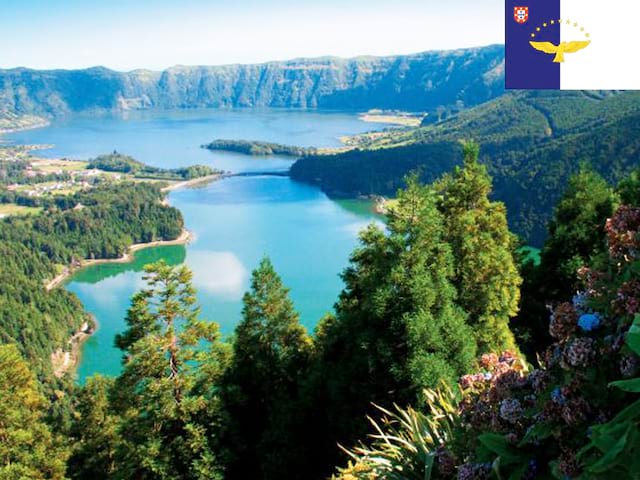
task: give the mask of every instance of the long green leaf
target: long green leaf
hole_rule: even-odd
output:
[[[612,386],[624,391],[629,392],[636,393],[640,393],[640,377],[635,379],[616,381],[609,383],[609,386],[612,387]]]
[[[611,469],[617,462],[618,457],[625,449],[628,440],[629,432],[628,430],[623,436],[619,438],[615,445],[605,453],[605,455],[590,467],[588,471],[595,473],[602,473]]]
[[[625,342],[630,349],[636,354],[640,355],[640,332],[631,331],[627,334],[625,338]]]
[[[523,460],[524,456],[515,449],[502,435],[489,433],[478,436],[478,440],[488,449],[501,457],[503,463],[507,462],[510,463],[514,463]]]

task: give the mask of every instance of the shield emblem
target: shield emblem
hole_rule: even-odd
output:
[[[514,18],[516,22],[520,24],[524,24],[528,21],[529,13],[529,8],[525,6],[518,6],[514,7]]]

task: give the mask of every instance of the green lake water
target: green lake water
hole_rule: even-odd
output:
[[[101,264],[86,268],[75,274],[65,287],[75,293],[98,322],[99,329],[84,345],[78,375],[80,383],[93,374],[116,375],[120,370],[121,353],[113,346],[114,335],[124,329],[124,317],[132,294],[143,286],[142,273],[144,265],[163,258],[173,266],[185,262],[192,270],[204,318],[218,322],[224,334],[230,334],[240,318],[242,296],[249,286],[250,274],[265,254],[269,256],[288,287],[305,326],[311,330],[322,316],[331,310],[342,287],[339,273],[346,267],[350,253],[356,245],[358,231],[372,221],[380,222],[367,201],[332,201],[318,189],[283,177],[266,175],[229,178],[195,188],[176,190],[169,195],[170,203],[181,210],[195,238],[189,245],[148,248],[137,252],[132,263],[124,264]],[[305,146],[337,146],[339,136],[385,127],[359,121],[356,115],[345,113],[324,113],[277,110],[199,110],[186,112],[139,113],[128,117],[77,117],[47,128],[12,134],[9,139],[22,143],[43,143],[56,145],[44,155],[85,158],[116,149],[151,164],[166,167],[202,163],[234,172],[287,170],[291,161],[283,158],[260,159],[204,150],[197,147],[216,138],[256,139]]]

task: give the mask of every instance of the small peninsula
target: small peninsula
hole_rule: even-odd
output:
[[[191,180],[223,173],[206,165],[194,165],[186,167],[170,169],[166,169],[147,165],[127,155],[122,154],[114,150],[112,153],[99,156],[89,160],[86,168],[104,171],[127,174],[139,179],[177,181],[182,181]]]
[[[281,156],[302,157],[317,154],[319,149],[285,145],[275,143],[260,141],[237,140],[217,139],[210,143],[202,146],[203,149],[214,150],[227,151],[245,154],[245,155],[260,156],[283,155]]]

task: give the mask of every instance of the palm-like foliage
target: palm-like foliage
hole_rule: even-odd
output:
[[[424,395],[427,414],[409,407],[405,408],[394,405],[394,411],[376,406],[384,416],[378,421],[370,417],[368,418],[376,433],[370,435],[371,441],[368,445],[362,444],[350,450],[342,448],[352,458],[346,468],[339,469],[333,480],[368,480],[380,478],[391,480],[429,480],[432,475],[438,447],[451,438],[458,420],[457,407],[458,402],[452,388],[443,383],[437,390],[424,390]]]

